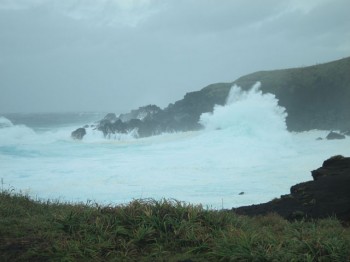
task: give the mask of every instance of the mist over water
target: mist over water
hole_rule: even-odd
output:
[[[84,201],[91,200],[106,204],[126,203],[135,198],[172,198],[215,208],[228,208],[268,201],[283,194],[289,193],[289,188],[296,183],[311,180],[310,171],[319,167],[326,158],[337,154],[350,155],[350,140],[315,141],[317,137],[325,137],[329,131],[312,131],[301,133],[291,133],[287,131],[285,119],[286,113],[272,94],[261,94],[258,83],[249,91],[243,91],[237,86],[233,86],[225,106],[216,106],[213,113],[202,114],[200,121],[205,127],[203,131],[166,134],[147,138],[135,139],[132,134],[119,136],[111,140],[105,140],[101,132],[90,130],[82,142],[73,141],[69,135],[78,125],[52,128],[46,131],[38,132],[24,125],[15,125],[5,118],[0,116],[0,177],[4,182],[4,188],[12,188],[26,192],[31,196],[43,199],[60,199],[66,201]]]

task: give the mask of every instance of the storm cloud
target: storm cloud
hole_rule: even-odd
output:
[[[187,92],[197,90],[211,83],[231,81],[242,75],[256,71],[311,65],[350,56],[350,21],[348,17],[349,0],[313,0],[308,1],[294,0],[285,1],[273,0],[255,1],[249,0],[223,1],[207,0],[141,0],[137,1],[121,0],[0,0],[0,112],[104,111],[120,113],[142,105],[155,104],[164,107],[169,103],[179,99]]]

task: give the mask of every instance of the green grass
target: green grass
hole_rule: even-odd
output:
[[[289,222],[274,214],[252,218],[240,216],[228,211],[207,210],[201,207],[183,203],[175,200],[136,200],[126,205],[114,206],[102,206],[95,204],[65,204],[53,201],[33,201],[28,196],[2,191],[0,195],[0,261],[350,261],[350,229],[342,226],[339,221],[333,218],[313,221],[299,221]]]

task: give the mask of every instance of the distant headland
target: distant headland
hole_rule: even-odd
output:
[[[261,71],[243,76],[232,82],[212,84],[198,91],[186,93],[183,99],[170,104],[164,110],[155,105],[147,105],[118,116],[111,112],[94,125],[82,127],[72,132],[72,137],[76,139],[82,139],[86,132],[85,128],[91,128],[101,131],[107,139],[117,133],[128,133],[134,130],[137,137],[146,137],[160,134],[164,132],[173,132],[197,130],[203,128],[199,121],[201,114],[213,111],[215,105],[224,105],[232,85],[238,85],[244,90],[250,89],[255,82],[261,82],[261,92],[274,94],[278,100],[279,105],[285,108],[288,114],[286,121],[288,130],[298,132],[316,129],[323,130],[338,130],[345,133],[350,131],[350,57],[314,66],[268,71]]]

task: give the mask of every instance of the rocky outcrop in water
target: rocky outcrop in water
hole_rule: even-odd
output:
[[[344,138],[346,138],[345,135],[332,131],[326,136],[327,141],[328,140],[346,139]]]
[[[86,134],[86,129],[84,128],[79,128],[77,129],[71,133],[71,137],[74,139],[78,140],[82,140],[83,138]]]
[[[202,113],[212,112],[215,105],[224,105],[229,91],[229,88],[219,90],[222,84],[215,84],[217,85],[212,85],[199,91],[187,93],[182,100],[176,102],[163,109],[160,108],[154,105],[145,106],[126,114],[122,114],[118,116],[112,113],[107,114],[97,125],[96,129],[102,131],[105,137],[111,137],[115,134],[125,134],[135,130],[138,137],[145,137],[160,134],[164,132],[176,132],[196,130],[203,128],[199,122]]]
[[[115,134],[125,134],[137,129],[137,136],[142,137],[149,136],[158,134],[162,132],[157,124],[157,117],[162,111],[162,109],[154,105],[148,105],[140,108],[136,110],[132,110],[130,113],[124,114],[119,115],[118,117],[114,114],[108,114],[98,123],[97,128],[98,130],[102,131],[105,137],[109,137]]]
[[[123,122],[129,122],[130,120],[137,119],[141,120],[148,119],[152,119],[154,115],[156,115],[162,111],[163,110],[159,107],[155,105],[150,105],[146,106],[140,107],[139,108],[135,110],[131,110],[130,112],[125,114],[121,114],[118,118]]]
[[[348,224],[350,223],[350,157],[345,157],[338,155],[326,160],[320,168],[312,171],[313,181],[301,183],[291,187],[290,194],[284,195],[279,198],[263,204],[253,205],[231,209],[238,214],[251,216],[262,215],[269,213],[276,213],[287,219],[312,218],[324,218],[334,216]]]

